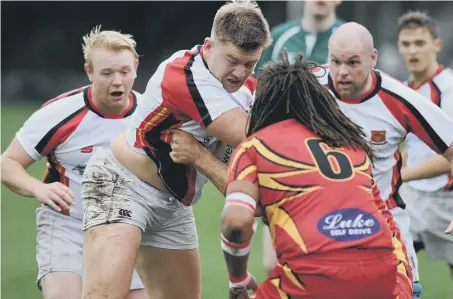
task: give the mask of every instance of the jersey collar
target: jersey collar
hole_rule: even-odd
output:
[[[353,104],[357,104],[362,103],[370,99],[376,95],[379,91],[381,87],[382,79],[382,78],[379,72],[375,70],[371,71],[372,80],[372,84],[369,90],[360,97],[358,98],[348,98],[344,97],[342,98],[337,92],[334,86],[333,81],[329,73],[328,78],[328,85],[329,89],[333,92],[336,98],[346,103]]]
[[[135,110],[137,106],[137,100],[136,95],[132,92],[129,93],[129,106],[122,113],[118,114],[108,114],[102,113],[93,101],[92,96],[92,86],[88,86],[90,87],[85,88],[83,93],[84,97],[84,101],[87,108],[99,116],[103,118],[110,119],[118,119],[125,118],[131,115]]]

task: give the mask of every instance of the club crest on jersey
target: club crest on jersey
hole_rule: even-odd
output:
[[[376,218],[371,214],[360,209],[351,208],[342,209],[333,211],[325,215],[318,221],[317,226],[318,230],[325,236],[332,239],[345,242],[350,241],[360,240],[376,234],[380,229],[380,224]]]
[[[386,136],[386,131],[384,130],[371,130],[371,143],[373,144],[380,145],[385,144],[387,143]]]

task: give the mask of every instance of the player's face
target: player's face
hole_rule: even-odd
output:
[[[237,92],[253,71],[261,55],[263,49],[261,47],[257,50],[249,52],[245,52],[231,43],[214,42],[208,38],[204,46],[205,55],[204,56],[208,65],[210,72],[220,81],[227,92],[232,93]]]
[[[309,1],[305,1],[304,9],[307,9],[312,16],[318,19],[321,19],[326,17],[330,15],[336,8],[341,2],[342,1],[332,1],[314,0],[316,1],[311,0]]]
[[[128,103],[128,96],[131,90],[136,77],[136,70],[138,66],[138,61],[130,50],[125,50],[115,51],[101,48],[99,49],[94,49],[92,55],[92,65],[91,69],[86,65],[85,67],[89,78],[93,86],[93,95],[107,107],[113,108],[123,106]]]
[[[359,97],[364,91],[370,71],[375,65],[377,57],[377,51],[373,50],[371,53],[360,48],[354,47],[343,48],[333,46],[329,48],[329,66],[330,72],[336,91],[341,97],[352,98]]]
[[[437,54],[441,48],[441,40],[432,36],[428,29],[424,28],[409,28],[401,30],[398,39],[398,47],[400,52],[409,71],[413,73],[422,72],[426,71],[428,67],[437,62]]]

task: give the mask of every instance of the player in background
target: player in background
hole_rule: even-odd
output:
[[[406,208],[411,217],[411,231],[414,242],[415,252],[424,249],[431,260],[443,260],[447,262],[453,276],[453,236],[442,233],[444,228],[453,217],[453,178],[448,161],[442,156],[433,151],[421,140],[415,135],[411,133],[406,137],[405,150],[407,154],[406,165],[401,171],[401,176],[404,183],[401,188],[401,195],[406,204]],[[453,116],[453,70],[438,63],[437,54],[441,50],[442,42],[438,36],[435,22],[425,13],[414,11],[407,13],[400,17],[398,27],[398,46],[410,75],[407,85],[420,93],[437,105],[449,116]]]
[[[25,122],[1,157],[1,182],[18,195],[35,198],[42,204],[37,210],[36,222],[37,230],[37,249],[36,256],[39,270],[37,283],[45,298],[57,298],[80,299],[82,290],[83,239],[82,220],[81,187],[82,175],[88,160],[98,149],[108,147],[113,137],[125,128],[136,108],[141,95],[131,90],[135,79],[138,65],[138,55],[135,48],[136,43],[132,36],[114,31],[102,31],[97,27],[83,38],[83,50],[85,61],[85,70],[92,84],[63,94],[47,102]],[[133,282],[124,298],[135,299],[147,298],[142,282],[135,271],[130,273]],[[45,157],[47,161],[47,167],[43,180],[39,181],[25,171],[30,165]]]
[[[267,62],[279,59],[279,54],[285,48],[288,52],[290,59],[294,59],[296,54],[301,52],[304,53],[304,59],[308,61],[313,61],[319,64],[325,64],[328,60],[328,41],[332,33],[345,22],[336,17],[336,8],[342,1],[304,1],[303,15],[301,19],[291,20],[277,26],[272,29],[273,44],[264,51],[256,68],[260,68]]]
[[[371,161],[375,158],[372,147],[365,139],[362,130],[342,113],[333,97],[317,80],[311,69],[316,65],[302,61],[302,55],[298,55],[294,64],[290,64],[284,52],[283,61],[271,62],[265,66],[259,77],[256,97],[247,130],[248,139],[237,147],[230,162],[225,205],[222,215],[222,245],[230,278],[230,298],[248,298],[246,290],[257,287],[253,277],[247,270],[247,263],[253,232],[252,226],[256,209],[269,224],[273,243],[278,255],[278,263],[267,279],[250,298],[277,299],[285,298],[412,298],[412,279],[403,242],[389,212],[386,208],[371,174]]]
[[[265,63],[279,59],[279,55],[282,50],[287,49],[290,60],[294,59],[296,54],[302,52],[306,61],[313,61],[319,64],[325,64],[328,60],[328,42],[331,35],[344,21],[336,18],[336,7],[341,4],[341,1],[304,1],[303,15],[301,19],[293,20],[287,22],[279,25],[272,29],[273,44],[264,50],[259,62],[257,68],[263,67]],[[262,258],[264,270],[269,274],[276,266],[277,259],[271,243],[271,238],[269,230],[267,226],[263,226],[263,253]]]
[[[271,41],[269,26],[257,4],[251,1],[235,1],[224,5],[216,12],[210,37],[205,39],[204,44],[189,50],[178,51],[162,63],[148,82],[143,102],[138,108],[126,132],[121,133],[112,141],[111,149],[100,152],[91,158],[84,174],[82,188],[84,213],[85,244],[84,251],[85,279],[83,285],[82,298],[124,298],[135,261],[150,298],[195,299],[201,296],[201,280],[197,233],[192,207],[201,197],[202,188],[209,178],[216,186],[223,185],[227,177],[219,175],[216,168],[201,174],[197,169],[214,164],[219,161],[214,157],[200,161],[200,165],[186,165],[174,163],[170,155],[173,129],[180,128],[190,133],[210,152],[214,151],[217,139],[236,147],[245,137],[245,125],[248,117],[241,104],[251,98],[257,80],[249,78],[263,50]]]
[[[413,241],[409,230],[410,224],[410,217],[398,192],[402,183],[400,172],[402,163],[399,146],[408,133],[413,133],[435,151],[451,161],[453,154],[453,135],[450,130],[453,126],[453,120],[446,115],[441,109],[421,95],[383,72],[375,70],[378,53],[374,47],[373,38],[366,28],[356,23],[348,23],[339,27],[332,37],[329,43],[329,68],[327,72],[319,70],[320,82],[330,89],[336,97],[340,107],[346,115],[363,128],[367,138],[373,145],[377,158],[373,168],[373,173],[382,196],[393,215],[395,222],[399,228],[407,249],[410,263],[414,273],[414,297],[418,298],[421,288],[418,282],[419,278],[418,273],[417,258],[413,245]],[[451,232],[453,225],[446,230]]]

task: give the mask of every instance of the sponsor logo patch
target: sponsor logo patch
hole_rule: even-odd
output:
[[[380,224],[376,218],[371,214],[360,209],[352,208],[344,208],[346,209],[335,210],[325,215],[318,221],[317,228],[325,236],[338,241],[352,241],[364,239],[377,233],[380,229]]]

